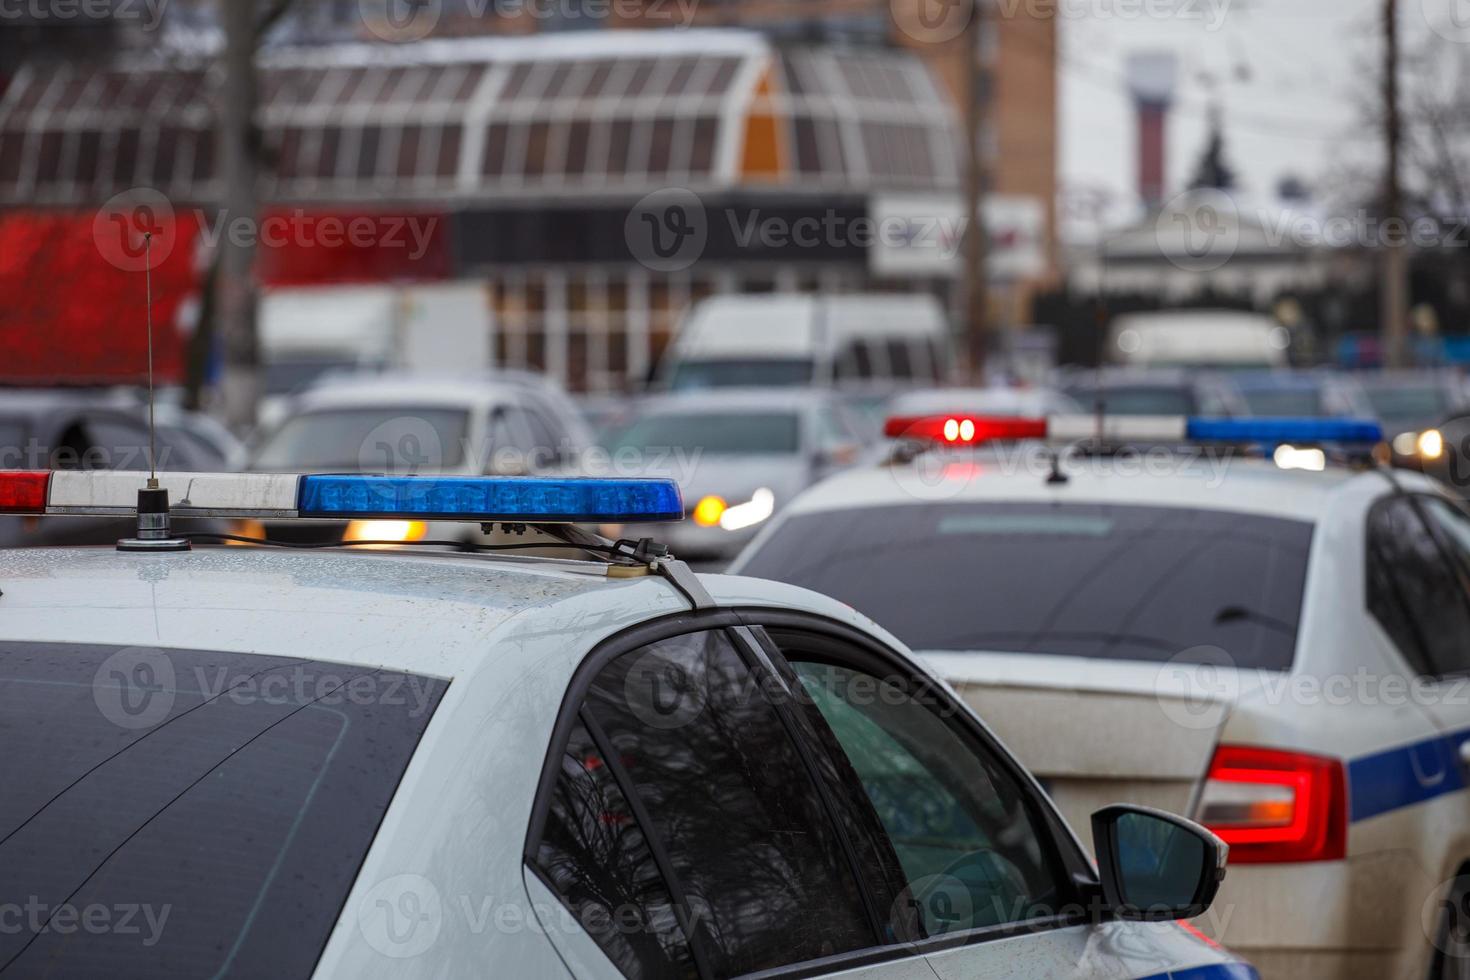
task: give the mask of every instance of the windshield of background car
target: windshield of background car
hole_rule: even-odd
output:
[[[1319,417],[1326,414],[1322,393],[1316,389],[1270,388],[1247,388],[1241,390],[1240,395],[1251,415],[1262,417]]]
[[[1451,407],[1442,389],[1429,383],[1415,386],[1375,387],[1366,389],[1366,395],[1374,413],[1381,419],[1388,421],[1430,419],[1437,418],[1448,413]]]
[[[1186,509],[1082,504],[1057,505],[952,503],[932,506],[896,506],[801,514],[790,518],[743,563],[740,574],[783,581],[824,593],[861,610],[916,650],[1033,653],[1124,660],[1218,663],[1221,649],[1240,667],[1285,670],[1292,664],[1312,531],[1309,523],[1248,514]]]
[[[1110,386],[1101,393],[1107,415],[1190,415],[1196,412],[1196,403],[1192,392],[1187,387],[1159,386]],[[1099,395],[1097,389],[1073,389],[1067,393],[1088,412],[1094,411]]]
[[[448,682],[370,667],[270,656],[145,648],[0,642],[0,725],[6,747],[0,765],[0,975],[78,977],[304,977],[310,975],[337,921],[366,852]]]
[[[775,387],[802,386],[810,384],[815,366],[809,359],[743,359],[739,360],[688,361],[677,364],[670,379],[670,389],[680,391],[735,387]]]
[[[405,467],[422,467],[422,473],[459,466],[463,462],[470,415],[465,409],[398,407],[319,410],[288,419],[258,450],[250,467],[258,471],[379,471],[403,473]]]
[[[610,434],[607,447],[613,453],[621,449],[654,450],[678,450],[692,454],[719,456],[790,455],[800,451],[800,416],[790,412],[700,412],[680,411],[647,415]]]

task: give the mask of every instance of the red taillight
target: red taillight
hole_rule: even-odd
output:
[[[1048,420],[1005,417],[990,417],[960,414],[922,417],[890,417],[885,424],[886,437],[966,445],[1000,440],[1045,439],[1048,433]]]
[[[1230,845],[1229,861],[1234,864],[1321,861],[1343,859],[1346,848],[1347,803],[1343,765],[1339,760],[1298,753],[1251,747],[1222,746],[1217,749],[1208,774],[1199,809],[1200,822]]]
[[[44,514],[46,510],[50,475],[49,471],[0,471],[0,513],[15,514]]]

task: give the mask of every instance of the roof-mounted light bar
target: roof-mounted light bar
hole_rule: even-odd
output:
[[[1374,421],[1358,419],[1267,418],[1220,419],[1177,416],[1116,416],[1072,415],[1033,419],[962,414],[888,418],[884,429],[886,437],[952,445],[971,445],[1010,440],[1038,440],[1056,442],[1076,442],[1098,439],[1109,442],[1269,444],[1333,443],[1338,444],[1375,444],[1383,439],[1382,427]]]
[[[159,484],[169,492],[172,517],[342,520],[384,518],[454,521],[470,523],[646,523],[682,521],[684,510],[679,487],[671,480],[580,478],[311,475],[160,473]],[[135,514],[144,474],[112,471],[0,471],[0,513],[33,515],[128,516]]]

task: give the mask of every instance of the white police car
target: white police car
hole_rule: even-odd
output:
[[[836,477],[797,499],[732,566],[735,574],[766,576],[824,592],[869,614],[932,664],[1033,770],[1069,821],[1117,799],[1190,814],[1231,844],[1231,876],[1202,928],[1251,960],[1267,978],[1464,976],[1470,968],[1470,783],[1470,515],[1435,483],[1417,474],[1327,466],[1322,446],[1377,441],[1376,426],[1349,420],[1019,419],[940,417],[893,420],[889,434],[938,442],[937,451],[902,454],[891,466]],[[1209,442],[1275,444],[1274,462],[1207,447]],[[1045,442],[1085,440],[1094,449],[1057,462]],[[1039,440],[953,451],[991,438]]]
[[[0,551],[0,977],[607,977],[1250,978],[1255,972],[1175,920],[1205,911],[1224,871],[1225,845],[1185,820],[1139,808],[1107,808],[1093,818],[1103,855],[1096,871],[1038,787],[979,721],[887,634],[837,602],[783,584],[695,575],[648,544],[609,546],[542,523],[658,520],[684,511],[672,483],[460,477],[181,475],[143,492],[110,473],[0,473],[0,510],[38,515],[139,512],[139,536],[112,549]],[[263,548],[190,549],[171,533],[164,492],[175,516],[330,520],[403,518],[522,524],[543,550],[565,534],[567,558]]]

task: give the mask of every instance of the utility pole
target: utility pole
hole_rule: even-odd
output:
[[[231,236],[230,227],[254,227],[257,219],[257,142],[254,129],[257,88],[255,57],[258,25],[256,0],[218,0],[219,19],[225,36],[223,86],[220,108],[218,137],[222,187],[220,220],[226,232],[219,238],[215,287],[215,303],[223,363],[220,384],[221,406],[225,422],[235,433],[248,433],[257,421],[260,359],[256,323],[256,291],[253,274],[255,235]]]
[[[976,384],[983,383],[990,336],[988,260],[989,243],[984,211],[986,172],[983,137],[987,104],[985,72],[981,57],[984,29],[983,0],[968,0],[971,9],[968,27],[961,36],[965,98],[965,210],[968,231],[965,237],[963,283],[971,381]]]
[[[1401,173],[1402,122],[1400,110],[1398,67],[1400,54],[1397,16],[1398,0],[1383,0],[1384,59],[1383,74],[1384,132],[1386,159],[1380,268],[1380,325],[1387,367],[1405,367],[1409,297],[1407,234],[1403,224]],[[1387,234],[1390,229],[1403,234]]]

